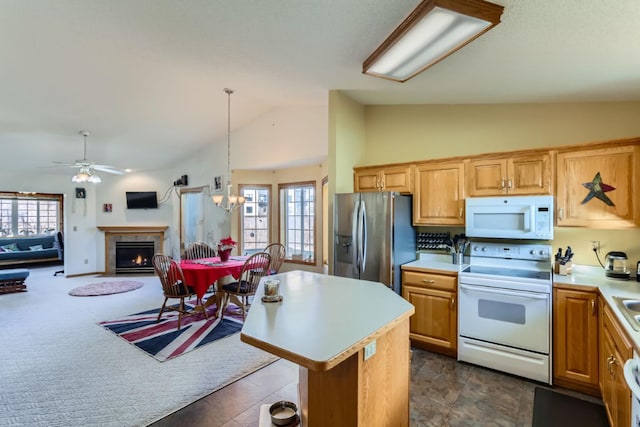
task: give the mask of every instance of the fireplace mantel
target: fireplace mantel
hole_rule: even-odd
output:
[[[138,226],[97,226],[97,229],[105,233],[105,274],[116,274],[115,250],[116,242],[129,241],[154,241],[154,251],[157,253],[163,253],[164,235],[169,226],[149,225],[142,225]]]
[[[98,226],[97,229],[106,233],[116,233],[120,234],[127,233],[164,233],[168,228],[168,226]]]

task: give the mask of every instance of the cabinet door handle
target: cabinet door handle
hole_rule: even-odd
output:
[[[452,297],[451,300],[451,309],[453,310],[455,307],[455,297]]]
[[[564,211],[563,208],[559,208],[558,211],[558,220],[562,220],[563,219],[563,215]]]
[[[612,355],[608,357],[607,362],[607,369],[610,375],[612,376],[614,375],[613,373],[612,366],[614,362],[615,359],[613,355]]]
[[[435,282],[435,280],[427,279],[423,279],[422,282],[425,283],[434,284]]]
[[[505,180],[503,177],[500,182],[500,187],[501,189],[505,189]]]
[[[512,189],[513,187],[512,179],[508,179],[507,181],[507,185],[509,189]]]
[[[595,301],[593,298],[591,301],[592,315],[596,315],[596,306]]]
[[[459,210],[459,217],[462,218],[463,218],[464,210],[465,209],[461,208]]]

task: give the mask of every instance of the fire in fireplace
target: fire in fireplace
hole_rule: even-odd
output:
[[[115,274],[143,274],[154,273],[152,258],[155,252],[154,241],[123,241],[121,242],[115,242],[116,265]]]

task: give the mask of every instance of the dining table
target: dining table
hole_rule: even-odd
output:
[[[206,258],[190,260],[181,260],[180,265],[187,284],[195,289],[196,295],[202,299],[212,285],[216,285],[216,291],[214,296],[207,299],[204,305],[205,308],[210,306],[215,302],[219,311],[221,303],[221,293],[217,288],[218,279],[230,275],[237,279],[248,256],[231,256],[227,261],[223,261],[218,257]]]

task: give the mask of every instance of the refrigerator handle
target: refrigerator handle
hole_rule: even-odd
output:
[[[358,257],[359,249],[357,236],[358,236],[359,207],[359,202],[356,202],[352,214],[352,225],[351,236],[352,244],[351,248],[352,254],[352,268],[357,274],[358,264]]]
[[[361,256],[361,273],[365,271],[365,267],[367,255],[366,253],[367,249],[367,234],[366,211],[366,205],[364,201],[361,202],[360,219],[361,228],[360,233],[360,241],[359,241]]]

